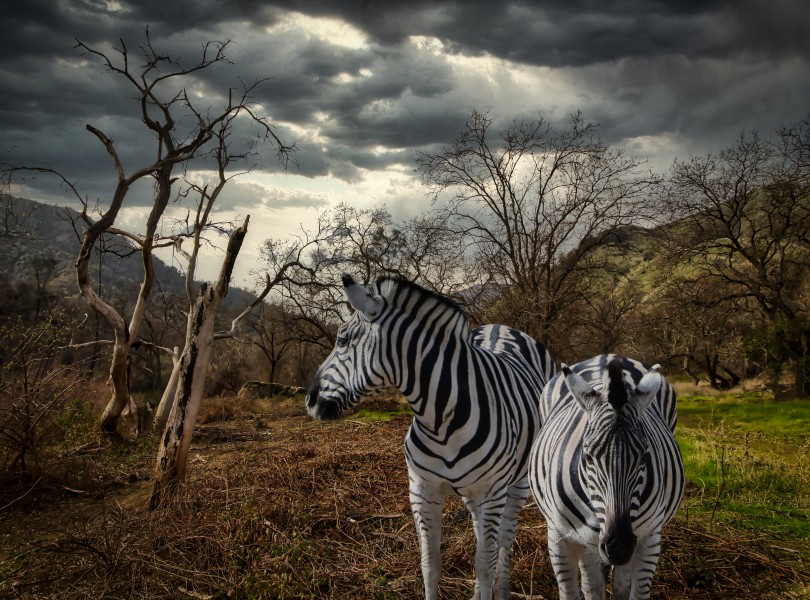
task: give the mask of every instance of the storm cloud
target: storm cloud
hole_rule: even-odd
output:
[[[87,195],[102,195],[113,186],[114,173],[102,145],[84,129],[89,122],[114,139],[128,169],[154,159],[154,142],[144,128],[126,80],[105,71],[101,61],[74,48],[77,39],[112,55],[123,42],[134,57],[148,27],[152,45],[190,65],[198,59],[204,41],[229,39],[228,56],[233,63],[202,71],[188,82],[202,108],[217,107],[241,80],[264,79],[255,97],[283,140],[296,143],[298,150],[288,172],[306,178],[331,178],[351,186],[385,169],[413,170],[414,151],[447,143],[457,135],[471,109],[489,110],[497,122],[541,114],[556,122],[579,110],[598,124],[605,140],[642,152],[653,149],[661,166],[676,156],[720,150],[744,130],[757,129],[764,133],[807,117],[810,106],[810,13],[802,0],[604,2],[577,0],[557,3],[411,0],[289,1],[28,0],[5,7],[0,29],[0,79],[4,83],[0,113],[0,161],[51,167],[81,183]],[[276,206],[294,211],[317,203],[293,189]],[[251,166],[254,174],[284,172],[270,151]],[[26,181],[26,190],[43,199],[57,194],[52,183],[40,179]],[[252,199],[258,207],[273,203],[257,189]],[[250,203],[242,188],[240,204]],[[245,139],[256,132],[236,132]]]

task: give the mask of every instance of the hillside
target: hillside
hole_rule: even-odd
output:
[[[21,198],[11,198],[14,214],[6,221],[13,234],[0,238],[0,279],[11,283],[24,282],[34,285],[38,274],[47,279],[47,292],[61,298],[78,297],[75,266],[83,225],[78,212],[71,208],[48,205]],[[103,296],[110,298],[120,295],[127,297],[136,291],[142,280],[143,272],[140,257],[129,241],[119,236],[104,236],[103,243],[105,248],[116,253],[104,255],[100,262],[95,254],[91,275]],[[178,295],[184,295],[184,275],[155,256],[154,263],[156,283],[165,292]],[[233,286],[225,300],[225,310],[240,310],[254,298],[251,293]],[[6,214],[10,196],[0,197],[0,211]]]

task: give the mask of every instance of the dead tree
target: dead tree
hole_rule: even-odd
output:
[[[191,66],[183,66],[176,60],[153,48],[147,29],[146,40],[139,48],[143,65],[137,69],[132,66],[129,52],[122,39],[116,50],[117,58],[94,49],[77,40],[76,48],[101,61],[109,72],[122,77],[130,84],[138,103],[141,120],[151,132],[156,143],[154,161],[129,173],[125,171],[114,142],[100,130],[88,123],[87,128],[105,147],[117,177],[112,198],[102,204],[105,208],[96,210],[65,176],[49,168],[7,167],[3,172],[34,171],[55,174],[83,205],[81,216],[86,225],[76,265],[77,279],[80,293],[89,306],[108,322],[114,333],[110,374],[114,393],[99,419],[99,431],[116,439],[120,414],[130,402],[127,372],[132,345],[137,341],[154,278],[152,254],[156,247],[177,244],[177,235],[166,240],[158,237],[158,228],[178,178],[174,173],[187,167],[190,161],[207,153],[211,140],[217,136],[226,139],[235,118],[247,119],[260,128],[260,140],[271,140],[275,145],[280,159],[285,160],[293,147],[285,145],[274,133],[267,119],[257,114],[249,98],[261,81],[243,85],[242,95],[236,98],[229,92],[227,104],[218,112],[199,112],[183,86],[196,73],[219,63],[229,64],[225,51],[230,42],[211,41],[203,45],[200,60]],[[90,275],[91,258],[97,241],[105,232],[125,236],[142,257],[143,277],[135,304],[128,319],[100,296]],[[115,223],[133,185],[140,180],[150,178],[154,181],[153,203],[143,235],[116,229]],[[243,157],[252,155],[252,150],[235,156]]]
[[[543,340],[566,339],[565,309],[587,297],[592,278],[610,268],[606,253],[596,252],[612,244],[616,228],[652,221],[654,214],[647,196],[661,178],[644,170],[642,161],[618,148],[610,147],[597,136],[597,127],[576,112],[565,129],[554,127],[543,118],[514,122],[498,132],[493,131],[493,119],[486,113],[472,111],[457,139],[437,152],[431,151],[417,153],[417,168],[424,182],[432,188],[436,206],[445,223],[443,232],[473,256],[480,272],[472,282],[495,291],[498,300],[485,320],[513,325]]]
[[[222,300],[227,294],[233,269],[248,228],[249,214],[241,226],[231,233],[218,280],[212,285],[204,283],[194,292],[198,255],[205,232],[211,228],[210,214],[220,194],[230,179],[238,174],[228,174],[228,168],[233,161],[246,159],[252,150],[242,153],[232,151],[229,142],[231,119],[225,119],[212,133],[215,148],[211,152],[217,166],[217,181],[213,187],[188,181],[180,194],[185,197],[197,197],[193,221],[187,217],[182,234],[175,236],[175,250],[186,260],[186,275],[185,286],[189,307],[184,348],[178,357],[176,349],[173,355],[174,364],[170,379],[154,417],[156,430],[162,431],[155,470],[154,486],[149,506],[154,509],[162,505],[185,479],[189,452],[205,384],[206,374],[214,340],[235,337],[240,322],[263,302],[267,296],[286,276],[287,271],[293,269],[307,269],[301,258],[310,245],[319,242],[318,238],[302,240],[296,245],[290,246],[283,262],[277,265],[273,276],[266,272],[263,291],[232,320],[229,330],[215,332],[215,323],[218,310]],[[191,246],[187,252],[183,247],[183,240],[190,240]]]
[[[214,330],[216,315],[222,300],[227,294],[234,265],[248,228],[249,215],[243,224],[231,234],[218,280],[214,285],[204,284],[200,286],[189,314],[185,346],[173,370],[172,376],[176,390],[170,400],[168,394],[171,382],[155,415],[158,428],[162,423],[162,413],[168,410],[168,417],[160,442],[155,471],[155,479],[150,505],[153,509],[162,505],[185,479],[188,456],[203,392],[212,346],[215,340],[235,337],[240,322],[265,300],[266,296],[286,277],[287,271],[293,269],[307,269],[300,258],[310,244],[317,244],[317,238],[297,246],[278,268],[273,277],[266,273],[264,290],[232,321],[230,329],[218,332]],[[189,262],[189,273],[193,273],[196,265],[196,252],[199,248],[199,238],[194,236],[193,251],[185,255]],[[205,189],[200,189],[201,207],[214,201]]]
[[[186,345],[180,358],[177,388],[166,428],[161,438],[157,459],[155,480],[150,505],[153,509],[161,505],[185,477],[188,455],[203,393],[206,372],[209,362],[214,336],[214,325],[219,306],[228,291],[232,271],[248,227],[249,216],[240,228],[236,229],[231,236],[218,280],[214,285],[201,284],[192,310],[189,315]]]

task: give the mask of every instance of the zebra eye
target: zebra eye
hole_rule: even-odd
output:
[[[344,348],[348,346],[349,342],[349,338],[345,336],[339,336],[336,340],[336,346],[339,348]]]

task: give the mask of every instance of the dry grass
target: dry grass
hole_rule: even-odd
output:
[[[78,450],[64,460],[84,461],[84,480],[96,478],[96,488],[52,480],[41,485],[0,514],[0,598],[421,598],[417,543],[408,504],[407,479],[402,443],[410,418],[396,415],[388,421],[366,422],[349,419],[331,424],[309,421],[299,399],[260,405],[263,414],[205,426],[193,449],[190,479],[187,488],[170,507],[149,514],[145,509],[152,463],[151,443],[135,447],[125,456],[100,456],[108,450]],[[682,516],[665,531],[664,556],[655,582],[653,598],[799,598],[807,568],[796,562],[796,552],[772,539],[741,539],[735,531],[705,532]],[[522,595],[554,599],[556,591],[546,551],[545,525],[532,504],[523,511],[514,554],[512,589]],[[454,498],[446,503],[442,541],[444,562],[440,598],[447,599],[469,598],[473,583],[474,536],[463,504]],[[3,500],[21,491],[3,493]],[[112,467],[124,461],[128,468]]]

